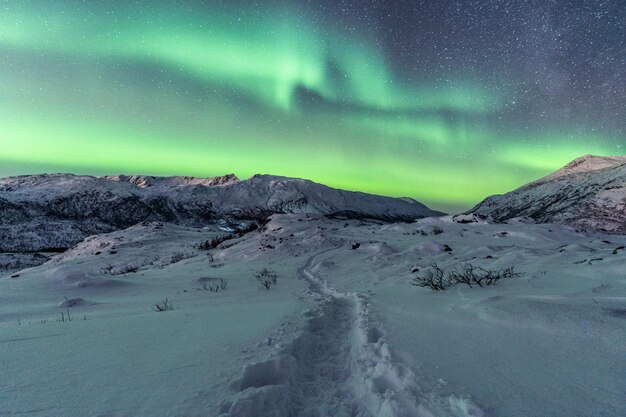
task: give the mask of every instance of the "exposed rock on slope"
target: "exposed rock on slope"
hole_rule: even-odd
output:
[[[12,177],[0,179],[0,252],[18,252],[56,250],[69,247],[89,235],[125,228],[143,221],[162,221],[190,225],[200,225],[222,219],[263,219],[275,213],[304,213],[388,220],[411,220],[440,214],[413,200],[386,197],[335,189],[306,180],[264,175],[256,175],[242,182],[233,175],[210,178],[131,176],[93,177],[64,174]]]
[[[600,157],[588,155],[576,159],[557,171],[537,181],[533,182],[504,195],[497,195],[489,197],[468,212],[488,216],[500,221],[522,216],[528,216],[539,222],[550,222],[568,224],[580,229],[603,231],[613,233],[626,233],[626,156],[618,157]]]

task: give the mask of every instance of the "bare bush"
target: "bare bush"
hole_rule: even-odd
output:
[[[111,264],[108,264],[100,270],[100,274],[117,275],[122,275],[130,273],[135,273],[144,268],[153,265],[159,260],[159,256],[155,256],[155,257],[144,259],[133,263],[123,264],[115,266]]]
[[[219,282],[219,286],[221,290],[226,290],[228,285],[228,281],[226,279],[220,278]]]
[[[197,245],[199,250],[208,251],[217,248],[221,244],[226,241],[234,238],[236,236],[233,234],[223,234],[215,236],[211,239],[202,242]]]
[[[411,280],[411,284],[416,286],[429,288],[435,291],[446,290],[444,289],[450,285],[445,278],[444,272],[436,263],[430,264],[430,269],[427,270],[424,276],[416,276]]]
[[[110,264],[109,264],[102,268],[101,267],[100,273],[103,274],[107,274],[114,275],[113,270],[114,270],[114,266]]]
[[[470,263],[465,263],[456,268],[455,268],[448,273],[449,280],[452,285],[457,284],[465,284],[471,287],[475,284],[481,287],[484,279],[483,276],[477,273],[478,268]]]
[[[159,303],[157,303],[153,306],[153,310],[157,312],[159,312],[170,311],[174,309],[173,305],[172,305],[168,299],[169,298],[165,298],[164,300]]]
[[[267,268],[263,268],[263,269],[254,273],[253,275],[260,284],[262,288],[268,290],[274,285],[276,285],[277,281],[277,274],[272,270]]]
[[[66,314],[63,312],[60,313],[60,318],[57,319],[57,322],[70,322],[74,319],[70,316],[70,314],[69,310],[66,310]]]
[[[115,267],[109,264],[103,268],[99,271],[103,274],[114,275],[123,275],[129,273],[134,273],[141,269],[139,265],[132,264],[128,264]]]
[[[466,271],[466,275],[465,279],[457,282],[458,283],[465,283],[471,287],[470,283],[474,283],[482,287],[483,285],[495,285],[502,279],[507,279],[521,276],[521,273],[515,271],[515,266],[506,267],[495,270],[474,267],[470,264],[465,264],[464,271]]]
[[[411,284],[416,286],[429,288],[436,291],[443,290],[458,284],[464,284],[470,287],[476,285],[480,287],[498,284],[501,279],[507,279],[521,276],[522,274],[515,271],[515,266],[506,267],[495,270],[478,267],[470,263],[464,263],[459,266],[452,269],[446,274],[436,263],[432,263],[424,276],[416,276],[411,280]]]
[[[206,291],[216,292],[219,291],[219,287],[216,282],[215,282],[204,281],[200,282],[202,289]]]
[[[419,235],[423,236],[434,235],[438,235],[444,233],[444,230],[438,226],[434,226],[428,230],[428,228],[422,228],[415,230],[411,232],[406,232],[403,234],[408,235]]]
[[[431,234],[434,235],[438,235],[443,233],[444,231],[443,229],[437,226],[434,226],[431,231]]]
[[[202,289],[208,291],[213,292],[217,292],[221,290],[226,290],[227,288],[228,281],[226,279],[220,278],[219,280],[203,281],[200,282]]]
[[[192,257],[196,255],[195,254],[186,252],[176,252],[174,253],[173,253],[170,260],[170,264],[173,264]]]
[[[118,269],[118,274],[122,275],[128,273],[134,273],[138,271],[139,271],[140,267],[139,265],[134,265],[128,264]]]

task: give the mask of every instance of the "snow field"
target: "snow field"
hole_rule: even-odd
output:
[[[277,215],[261,230],[226,242],[211,251],[196,250],[196,245],[220,232],[165,224],[158,229],[149,224],[89,239],[45,264],[19,272],[18,278],[0,277],[0,361],[8,371],[0,373],[0,415],[62,416],[356,416],[360,417],[499,416],[545,417],[582,415],[620,417],[626,414],[626,334],[623,330],[626,316],[626,252],[617,248],[626,244],[626,236],[583,234],[561,225],[458,223],[449,218],[427,219],[407,225],[351,220],[330,220],[320,216]],[[422,273],[434,262],[447,271],[466,261],[488,269],[513,266],[524,275],[482,289],[456,285],[440,293],[410,285],[411,276]],[[270,290],[260,289],[253,273],[267,267],[279,276]],[[202,280],[227,279],[227,290],[213,292],[202,289]],[[136,271],[123,274],[102,272],[112,263],[117,266],[142,264]],[[151,306],[168,297],[175,310],[156,313]],[[116,245],[112,255],[97,248],[106,242]],[[72,322],[57,322],[61,312],[71,312]],[[190,256],[172,263],[172,255],[185,251]]]

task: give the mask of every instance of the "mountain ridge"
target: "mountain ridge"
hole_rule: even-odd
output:
[[[539,222],[567,224],[581,230],[626,234],[626,156],[615,156],[609,157],[586,155],[575,159],[555,172],[507,193],[488,197],[467,212],[490,217],[497,221],[503,221],[516,217],[529,217]]]
[[[360,192],[340,190],[307,180],[259,174],[242,181],[232,174],[210,178],[135,176],[122,175],[99,177],[69,174],[43,174],[0,178],[0,252],[58,250],[70,247],[90,235],[122,229],[144,221],[157,221],[196,226],[219,221],[263,220],[273,214],[299,213],[390,221],[410,221],[425,217],[443,215],[414,200],[379,196]]]

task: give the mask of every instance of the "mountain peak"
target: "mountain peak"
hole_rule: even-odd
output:
[[[507,194],[489,197],[475,207],[470,212],[487,216],[502,221],[521,216],[530,217],[540,222],[569,224],[584,230],[595,230],[614,233],[626,233],[626,156],[601,156],[585,155],[574,160],[555,172],[541,179],[521,187]]]
[[[558,170],[540,180],[541,182],[554,179],[566,175],[593,171],[608,168],[610,168],[626,164],[626,156],[599,156],[587,154],[573,160]]]

